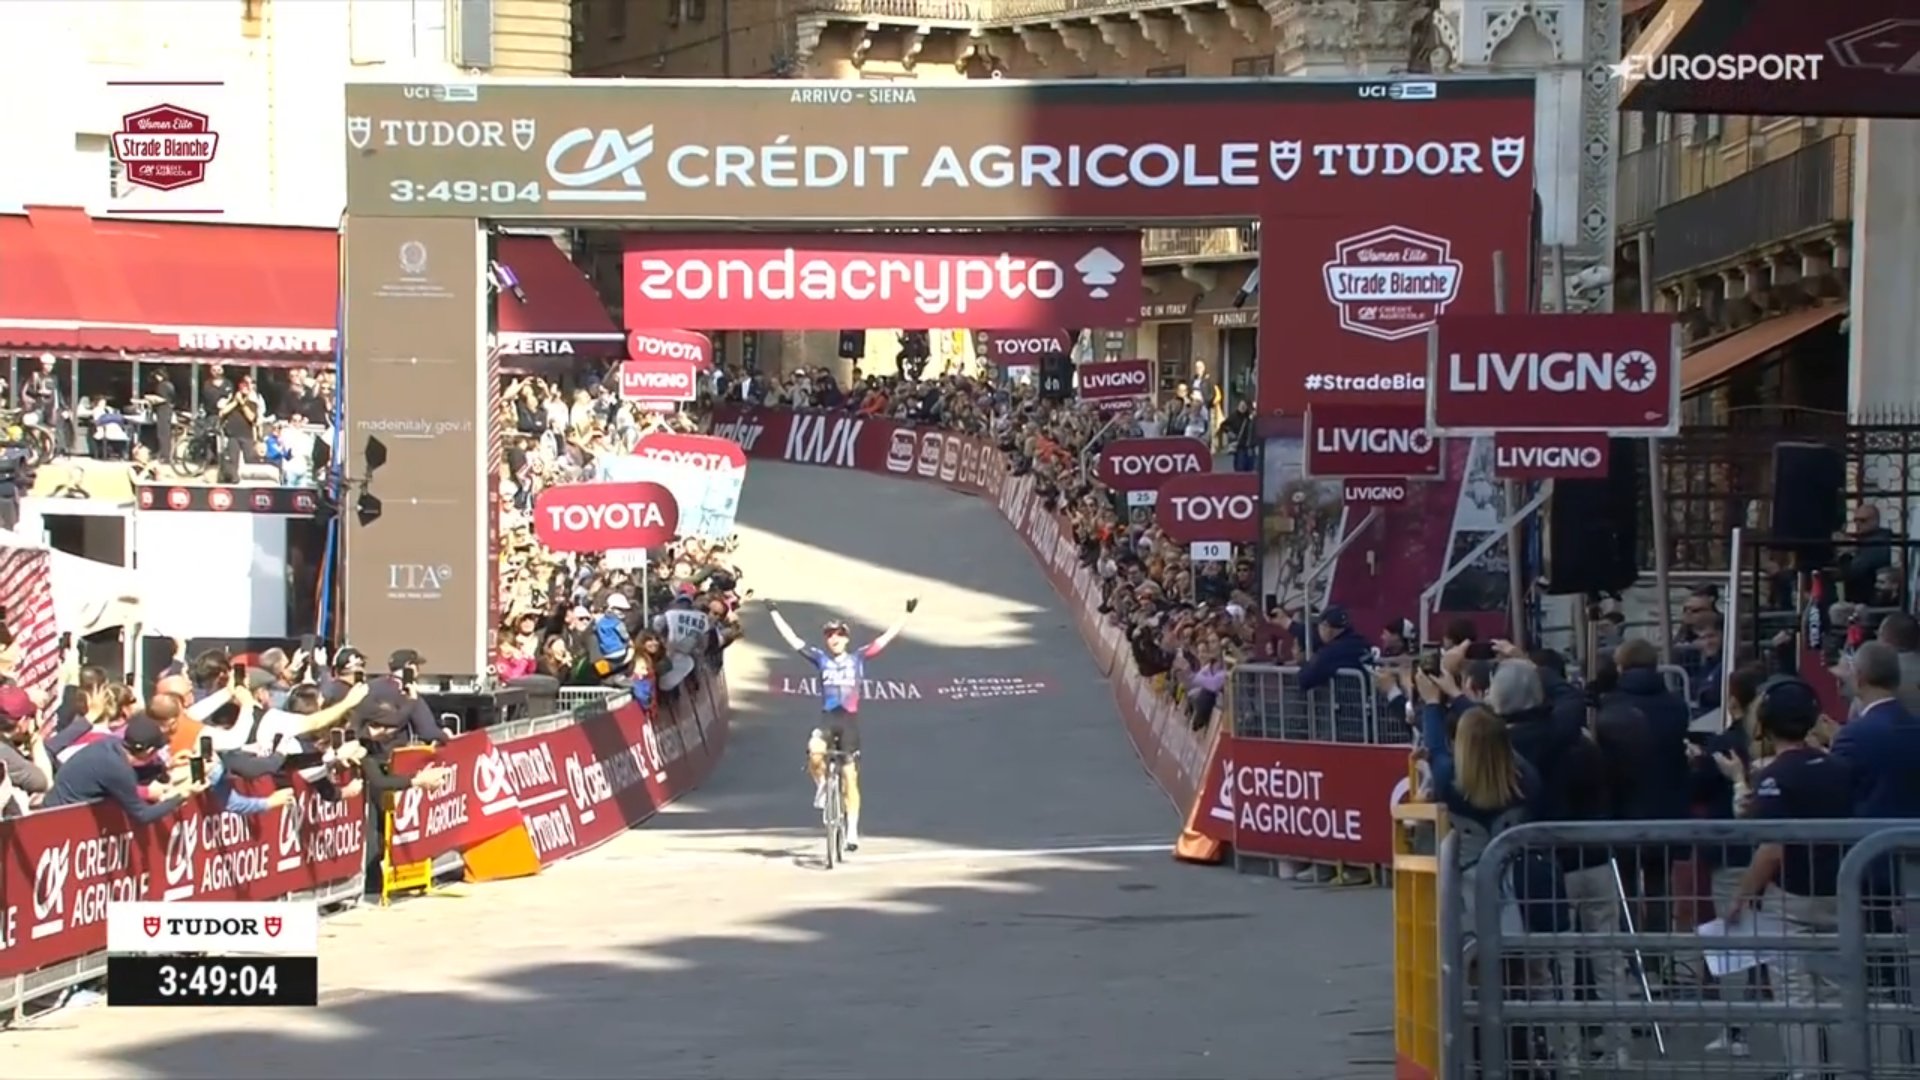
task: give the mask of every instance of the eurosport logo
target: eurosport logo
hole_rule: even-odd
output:
[[[1783,54],[1678,54],[1664,52],[1652,55],[1630,54],[1610,66],[1614,78],[1626,82],[1709,82],[1754,79],[1769,82],[1793,82],[1819,79],[1825,56],[1815,53]]]
[[[869,233],[836,236],[744,234],[702,236],[631,234],[626,242],[625,273],[632,308],[682,324],[738,326],[743,329],[825,330],[854,325],[924,325],[937,320],[1022,331],[1076,325],[1127,326],[1138,321],[1140,286],[1138,234],[1128,233],[985,233],[917,234]]]
[[[1429,426],[1435,430],[1463,433],[1610,431],[1618,435],[1667,433],[1678,426],[1680,342],[1678,328],[1671,316],[1640,314],[1529,316],[1452,316],[1441,319],[1431,341],[1429,360]]]
[[[1322,266],[1327,298],[1335,306],[1341,329],[1378,340],[1397,341],[1423,333],[1459,298],[1463,268],[1453,257],[1450,240],[1401,226],[1388,226],[1344,239],[1336,244],[1333,257]]]

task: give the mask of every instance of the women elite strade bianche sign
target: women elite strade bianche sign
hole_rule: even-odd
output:
[[[347,416],[390,413],[393,401],[433,397],[436,367],[421,363],[414,393],[377,400],[350,375],[360,364],[424,355],[415,344],[385,341],[380,319],[355,310],[395,303],[424,307],[413,278],[438,275],[445,240],[414,246],[423,227],[484,220],[554,226],[589,220],[644,229],[1098,228],[1244,219],[1263,223],[1258,411],[1300,415],[1311,402],[1416,403],[1425,395],[1425,333],[1442,313],[1492,313],[1494,253],[1520,259],[1529,248],[1534,172],[1535,91],[1532,78],[1450,78],[1442,81],[1312,80],[984,81],[866,91],[857,83],[766,81],[680,83],[673,80],[350,84],[342,140],[348,192],[347,249],[372,271],[347,280]],[[441,322],[468,370],[482,362],[485,291],[477,269],[447,309],[472,307],[474,318]],[[487,595],[495,568],[447,553],[397,550],[378,560],[444,563]],[[353,588],[361,569],[349,555],[349,632],[362,621],[355,605],[380,606],[378,590]],[[1525,274],[1510,274],[1506,310],[1524,309]],[[473,462],[474,480],[451,487],[487,491],[485,462]],[[485,637],[446,625],[442,639]]]

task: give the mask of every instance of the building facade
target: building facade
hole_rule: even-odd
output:
[[[605,0],[574,0],[575,76],[632,78],[803,78],[890,81],[911,80],[1341,76],[1465,72],[1537,72],[1543,111],[1536,133],[1547,241],[1566,248],[1557,264],[1574,271],[1611,260],[1614,125],[1602,67],[1618,57],[1620,0]],[[1088,335],[1092,353],[1126,352],[1156,360],[1164,390],[1172,388],[1199,364],[1221,381],[1231,399],[1245,395],[1251,384],[1259,314],[1243,293],[1257,262],[1258,233],[1252,224],[1147,230],[1143,241],[1145,301],[1136,331]],[[734,358],[749,352],[766,367],[813,361],[836,350],[826,336],[721,333],[721,349]],[[588,269],[610,302],[618,303],[618,238],[586,239]]]
[[[218,144],[204,181],[192,190],[194,209],[218,213],[222,221],[334,227],[345,199],[339,148],[343,85],[355,79],[420,77],[424,81],[486,74],[565,77],[571,68],[572,10],[566,0],[232,0],[98,0],[80,5],[53,0],[19,0],[6,6],[0,78],[9,100],[21,104],[8,124],[10,152],[0,167],[0,212],[32,205],[80,206],[95,214],[179,210],[183,192],[155,193],[129,185],[111,146],[133,111],[170,104],[202,116]]]
[[[1915,214],[1914,176],[1920,175],[1920,121],[1623,113],[1617,204],[1620,226],[1611,294],[1624,310],[1645,305],[1679,315],[1688,345],[1683,370],[1686,422],[1701,426],[1779,423],[1787,412],[1821,416],[1913,414],[1920,404],[1920,307],[1911,300],[1920,288],[1920,215]],[[1665,5],[1642,2],[1628,23],[1630,34],[1654,26]]]

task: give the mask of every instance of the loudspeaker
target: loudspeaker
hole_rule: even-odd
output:
[[[1547,594],[1559,595],[1619,592],[1629,588],[1639,576],[1639,481],[1644,444],[1641,440],[1612,439],[1608,475],[1601,479],[1556,479],[1548,510],[1547,559]]]
[[[1041,356],[1039,363],[1039,395],[1044,401],[1063,401],[1073,396],[1074,363],[1067,354],[1055,352]]]
[[[842,330],[839,335],[838,344],[838,357],[849,359],[860,359],[864,357],[866,349],[866,330]]]
[[[489,689],[455,689],[440,691],[430,689],[423,681],[421,696],[437,718],[455,734],[476,730],[525,718],[529,715],[529,691],[520,686],[502,686]],[[450,715],[458,720],[447,720]]]
[[[1845,460],[1838,448],[1816,443],[1780,443],[1774,448],[1771,511],[1768,528],[1770,540],[1801,555],[1802,566],[1826,566],[1833,562],[1832,535],[1845,527]]]

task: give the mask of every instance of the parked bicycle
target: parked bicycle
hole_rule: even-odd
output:
[[[0,436],[6,443],[25,449],[30,464],[36,467],[48,464],[55,458],[55,440],[51,431],[37,424],[28,422],[24,413],[16,409],[0,409]]]
[[[823,823],[826,833],[826,868],[831,870],[844,861],[847,832],[844,766],[855,757],[834,747],[825,756],[824,798],[822,804]]]
[[[183,478],[199,477],[216,466],[219,458],[221,437],[217,419],[212,417],[177,417],[174,425],[169,466],[176,475]]]

